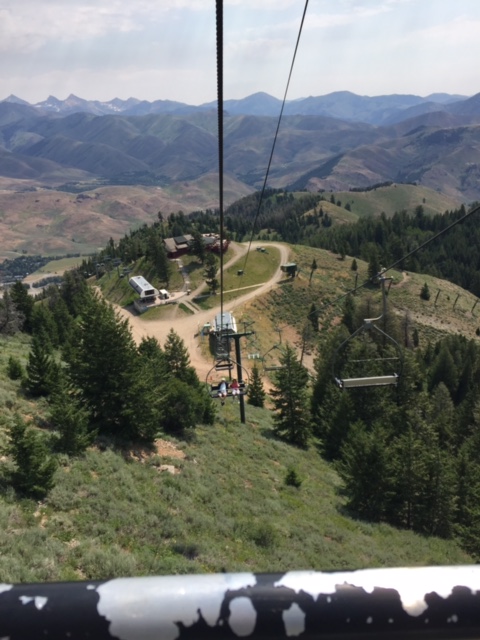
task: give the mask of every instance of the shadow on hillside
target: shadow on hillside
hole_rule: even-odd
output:
[[[266,439],[275,441],[280,443],[287,444],[296,448],[300,450],[305,451],[310,447],[306,446],[303,446],[290,442],[283,438],[279,436],[274,432],[273,428],[264,428],[260,430],[260,434]]]

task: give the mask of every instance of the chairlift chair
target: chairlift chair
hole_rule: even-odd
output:
[[[398,385],[402,367],[402,352],[400,346],[396,340],[374,324],[383,318],[386,312],[386,303],[385,282],[388,278],[380,277],[382,289],[382,299],[383,305],[382,314],[376,318],[365,319],[363,325],[339,345],[335,352],[333,360],[333,375],[335,382],[341,389],[356,388],[394,386]],[[341,355],[346,352],[347,347],[353,340],[366,333],[378,333],[384,342],[393,348],[393,355],[353,360],[352,364],[361,364],[362,375],[347,377],[341,376],[339,372]],[[382,368],[383,372],[379,374],[378,368]]]
[[[206,376],[206,382],[209,387],[210,396],[214,399],[223,399],[219,394],[222,381],[219,381],[211,384],[210,379],[214,371],[218,371],[217,364],[215,364]],[[248,392],[248,372],[242,365],[239,369],[243,372],[241,378],[244,378],[243,373],[244,371],[246,380],[240,379],[237,379],[239,387],[239,391],[237,395],[245,396]],[[231,386],[230,386],[233,378],[231,374],[231,370],[235,366],[239,367],[238,363],[230,359],[229,375],[229,379],[225,380],[227,387],[227,397],[233,397]]]
[[[262,360],[264,372],[273,372],[285,369],[285,367],[277,361],[271,364],[266,365],[266,359],[271,352],[276,349],[281,351],[280,342],[272,347],[262,356]]]

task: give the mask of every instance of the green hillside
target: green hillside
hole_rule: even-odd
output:
[[[7,582],[100,578],[137,575],[229,571],[282,571],[288,569],[333,569],[432,564],[464,564],[472,561],[454,542],[420,536],[382,524],[374,525],[352,519],[345,513],[340,481],[333,466],[322,460],[314,446],[305,451],[276,440],[272,433],[271,414],[267,409],[247,408],[247,425],[239,424],[237,405],[227,403],[212,427],[198,428],[192,441],[156,440],[153,452],[135,445],[125,451],[102,439],[81,458],[61,457],[54,488],[43,502],[17,498],[5,482],[5,471],[10,465],[4,458],[0,515],[2,526],[2,579]],[[7,379],[4,372],[9,354],[26,354],[27,342],[16,338],[2,339],[0,352],[1,400],[4,423],[16,410],[41,416],[44,406],[23,402],[17,383]],[[285,483],[287,472],[293,469],[302,481],[299,489]]]
[[[337,464],[321,458],[317,436],[305,450],[276,438],[270,401],[266,408],[246,407],[246,424],[240,424],[238,405],[228,401],[224,407],[218,406],[214,425],[196,427],[185,440],[159,433],[151,448],[136,442],[121,445],[104,434],[80,458],[59,455],[54,487],[41,502],[16,494],[8,481],[12,463],[6,451],[6,427],[18,413],[38,432],[49,436],[47,400],[27,397],[19,382],[6,375],[12,356],[25,368],[32,340],[25,333],[0,338],[0,444],[3,448],[0,507],[2,527],[2,553],[0,561],[3,581],[93,579],[120,576],[228,571],[282,571],[292,569],[350,569],[371,567],[473,563],[476,559],[461,549],[454,536],[446,540],[355,518],[349,510]],[[290,259],[298,264],[298,276],[284,279],[266,294],[235,306],[236,321],[253,321],[254,335],[242,342],[244,361],[248,368],[255,362],[245,356],[254,352],[265,354],[280,338],[301,353],[303,332],[313,303],[318,311],[323,340],[339,323],[344,312],[345,293],[367,280],[367,264],[357,258],[357,271],[352,270],[352,257],[299,245],[289,247]],[[394,279],[388,298],[388,308],[401,321],[408,316],[409,331],[417,328],[420,349],[444,337],[460,335],[477,342],[480,315],[475,296],[444,280],[415,273],[391,272]],[[243,285],[260,285],[275,271],[280,259],[279,249],[267,246],[267,252],[252,251],[248,258]],[[114,268],[99,281],[105,297],[125,305],[131,295],[126,280]],[[229,300],[237,300],[244,292],[238,285],[238,269],[245,265],[244,256],[226,271],[225,282]],[[303,362],[312,374],[319,333],[307,338]],[[378,306],[379,290],[362,288],[355,297],[357,306],[369,298]],[[194,258],[184,260],[193,282],[199,283],[201,268]],[[173,325],[193,310],[180,309],[171,319]],[[425,301],[419,295],[426,282],[432,295]],[[292,475],[301,481],[298,488],[286,482]],[[335,389],[335,404],[346,396]],[[383,393],[379,411],[386,409]],[[270,382],[265,374],[262,380],[269,389]],[[145,327],[153,320],[145,317]],[[226,258],[234,255],[232,246]]]
[[[412,214],[417,206],[422,205],[426,214],[443,214],[447,210],[452,210],[457,208],[461,205],[461,201],[450,198],[441,193],[425,187],[406,184],[392,184],[392,185],[359,192],[353,191],[346,191],[334,192],[334,199],[341,202],[343,207],[348,203],[352,212],[360,216],[371,215],[378,215],[383,211],[388,217],[397,211],[405,210]]]

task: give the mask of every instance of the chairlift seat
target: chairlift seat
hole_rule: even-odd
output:
[[[232,370],[234,366],[232,362],[230,361],[220,361],[215,364],[215,370],[217,371],[228,370]]]
[[[286,367],[285,366],[278,364],[280,365],[276,365],[264,366],[264,370],[268,372],[273,371],[277,371],[282,370]]]
[[[334,378],[337,384],[341,389],[350,388],[373,387],[381,386],[398,385],[399,374],[392,374],[394,375],[377,376],[373,377],[351,378],[342,379]]]

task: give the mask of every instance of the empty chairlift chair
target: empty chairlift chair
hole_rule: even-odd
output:
[[[386,316],[386,305],[385,278],[381,277],[383,311],[381,315],[376,318],[365,319],[363,325],[342,342],[335,352],[333,360],[333,375],[335,382],[342,390],[350,388],[396,386],[400,378],[402,366],[402,350],[397,341],[376,325]],[[365,339],[363,343],[358,345],[358,349],[361,353],[361,357],[353,356],[349,353],[351,347],[355,346],[361,339]]]

